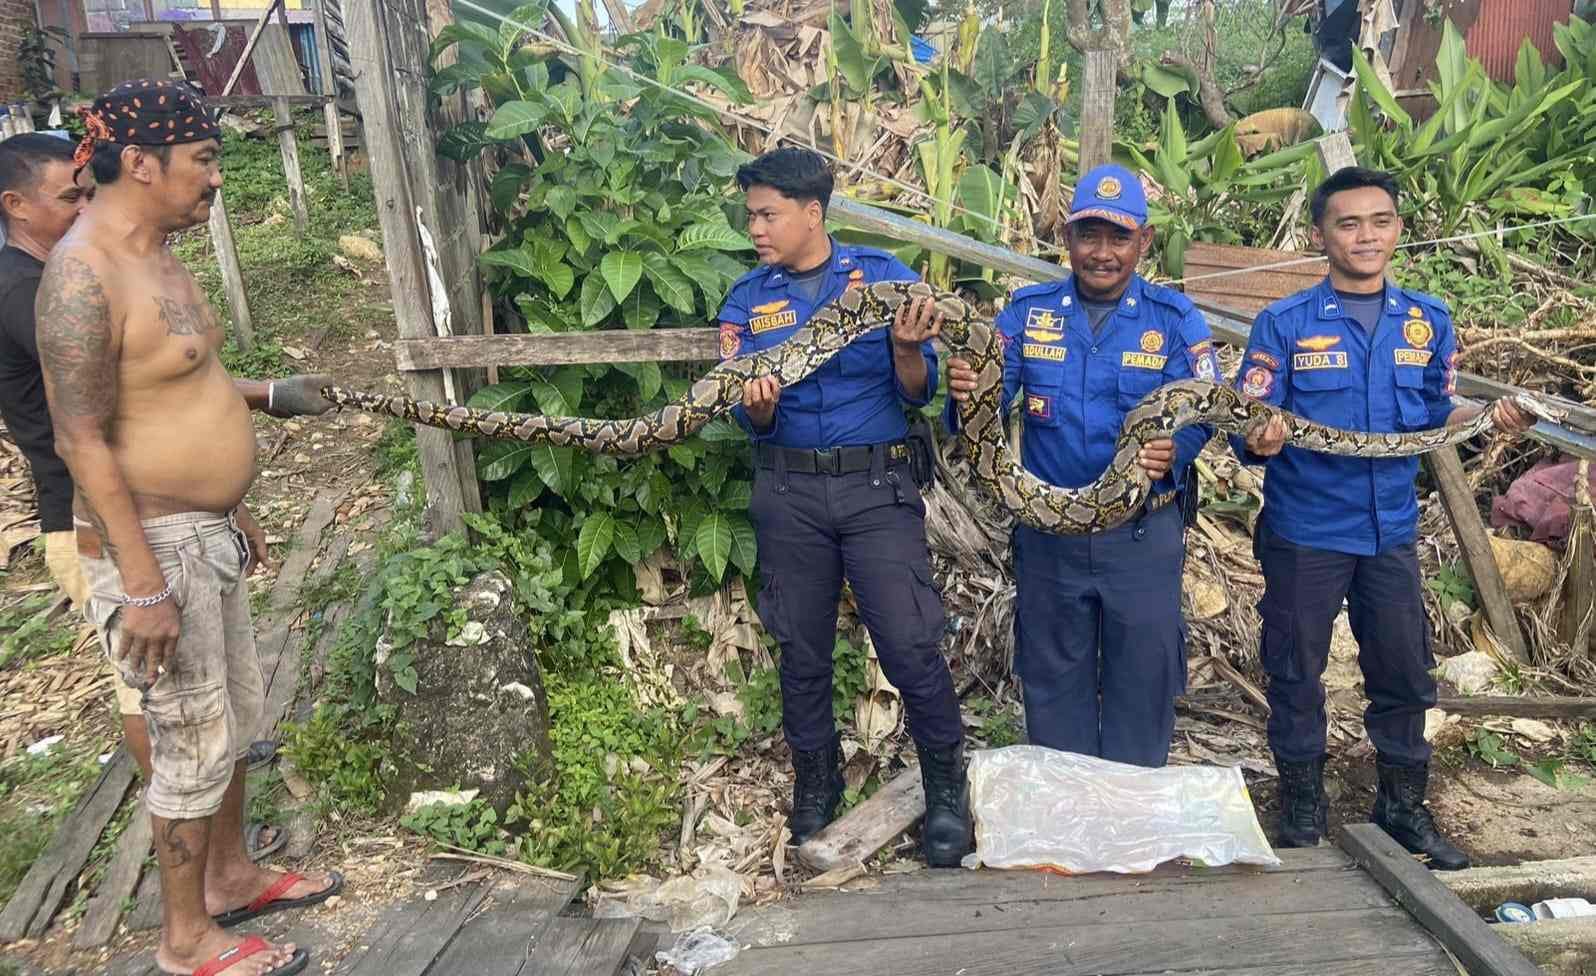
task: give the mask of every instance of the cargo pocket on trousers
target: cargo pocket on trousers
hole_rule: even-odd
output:
[[[1296,645],[1291,614],[1260,606],[1260,614],[1262,619],[1261,662],[1266,673],[1274,679],[1289,682],[1302,681],[1304,671]]]
[[[921,642],[939,647],[945,628],[945,615],[940,593],[935,584],[929,565],[911,561],[912,585],[912,601],[919,623],[918,632]]]
[[[756,611],[764,630],[775,639],[779,648],[786,648],[789,631],[786,622],[781,595],[780,577],[771,576],[759,591]]]
[[[157,775],[166,780],[166,788],[181,794],[204,790],[228,778],[234,759],[234,750],[228,733],[225,709],[225,683],[214,682],[179,690],[152,689],[144,698],[144,712],[150,727],[152,765]]]

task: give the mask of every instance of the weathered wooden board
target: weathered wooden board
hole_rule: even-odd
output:
[[[1531,658],[1485,526],[1456,447],[1443,447],[1424,456],[1424,463],[1435,481],[1442,501],[1442,507],[1452,528],[1469,575],[1473,580],[1491,630],[1517,661],[1528,665]]]
[[[1302,261],[1315,256],[1292,252],[1198,242],[1192,242],[1184,253],[1184,292],[1194,299],[1201,296],[1252,316],[1278,299],[1315,285],[1328,273],[1325,259]],[[1304,262],[1258,270],[1247,270],[1267,266],[1281,265],[1287,262]]]
[[[334,972],[350,976],[425,976],[453,939],[463,923],[481,904],[489,890],[484,883],[471,883],[440,891],[434,901],[427,901],[418,895],[386,911],[361,940],[368,948],[364,953],[350,953]],[[450,871],[453,876],[464,875],[463,871]]]
[[[92,949],[105,945],[114,935],[125,905],[136,889],[147,858],[152,849],[153,829],[149,816],[140,800],[136,800],[131,820],[119,839],[117,849],[110,866],[87,905],[83,919],[72,940],[77,949]]]
[[[534,948],[526,973],[538,976],[619,976],[628,956],[636,954],[652,960],[653,937],[643,930],[637,918],[596,919],[575,917],[561,917],[553,920],[539,945]],[[436,976],[445,976],[441,969]]]
[[[1356,824],[1345,827],[1341,845],[1464,965],[1472,976],[1533,976],[1541,971],[1524,954],[1495,935],[1487,924],[1456,895],[1375,824]]]
[[[65,898],[68,887],[75,882],[105,828],[114,816],[135,776],[135,764],[124,749],[119,748],[98,779],[83,795],[56,833],[49,847],[33,864],[0,914],[0,942],[13,942],[25,937],[38,937],[44,933]]]
[[[890,782],[870,797],[827,826],[798,848],[798,856],[806,865],[821,871],[827,871],[868,860],[876,851],[913,825],[925,812],[924,790],[918,766],[904,769]]]
[[[1529,718],[1583,720],[1596,719],[1596,698],[1584,697],[1538,696],[1519,697],[1505,696],[1446,696],[1438,699],[1436,706],[1450,713],[1461,715],[1496,715]]]
[[[1023,928],[893,937],[896,927],[918,909],[913,902],[875,911],[881,934],[873,941],[854,941],[749,949],[717,971],[717,975],[814,972],[835,976],[874,976],[885,971],[901,976],[960,974],[965,976],[1117,976],[1168,971],[1221,970],[1242,963],[1273,974],[1279,967],[1363,960],[1363,972],[1391,973],[1384,961],[1403,956],[1442,958],[1429,936],[1402,913],[1389,909],[1328,911],[1303,914],[1213,919],[1203,916],[1147,922],[1130,917],[1107,916],[1066,924],[1036,924]],[[1305,971],[1323,972],[1321,964]]]
[[[456,336],[445,338],[400,339],[394,344],[398,369],[410,371],[469,366],[554,365],[662,361],[716,361],[719,357],[719,332],[713,328],[675,328],[646,331],[610,330],[592,332],[533,335]]]
[[[506,875],[498,879],[481,911],[467,922],[433,965],[432,972],[438,975],[457,973],[484,976],[530,976],[536,971],[531,964],[534,948],[541,943],[557,915],[580,893],[582,881],[559,882],[519,875]]]
[[[293,643],[293,626],[300,614],[299,597],[304,580],[322,545],[322,537],[333,521],[338,505],[346,491],[325,488],[315,498],[296,532],[292,546],[279,568],[272,589],[267,612],[256,625],[259,632],[258,649],[262,670],[267,685],[264,717],[273,726],[293,701],[300,671],[299,655],[287,652]]]
[[[927,871],[880,879],[879,887],[847,892],[847,897],[800,898],[791,911],[746,912],[727,925],[727,935],[756,948],[870,940],[889,935],[895,938],[1097,923],[1107,919],[1147,922],[1207,918],[1217,930],[1233,919],[1361,909],[1393,909],[1392,900],[1376,882],[1355,869],[1330,868],[1317,870],[1213,874],[1198,871],[1182,876],[1062,877],[1041,872],[983,872],[979,877],[964,871]],[[890,929],[883,930],[882,919],[891,917]]]

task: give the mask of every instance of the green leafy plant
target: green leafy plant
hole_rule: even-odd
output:
[[[509,34],[488,35],[477,25],[441,37],[435,51],[457,44],[461,61],[437,73],[436,90],[479,84],[501,100],[488,123],[466,123],[446,134],[440,152],[464,159],[489,150],[510,158],[493,179],[491,201],[506,224],[503,240],[480,259],[494,293],[533,334],[617,327],[638,330],[704,322],[716,313],[730,284],[743,273],[750,241],[727,220],[729,178],[747,157],[714,131],[705,109],[680,96],[606,70],[585,87],[559,64],[537,60]],[[753,532],[745,513],[752,482],[742,430],[724,419],[668,452],[619,463],[574,449],[506,442],[487,443],[479,454],[480,476],[489,484],[496,510],[528,512],[523,525],[564,553],[568,582],[595,581],[613,595],[631,595],[631,568],[666,544],[717,583],[731,567],[751,573],[756,558]],[[652,409],[687,389],[690,373],[646,363],[503,370],[501,382],[476,392],[471,405],[561,415],[632,415]],[[663,85],[705,84],[742,99],[741,83],[688,61],[691,48],[682,39],[635,33],[617,41],[633,69]]]
[[[1476,606],[1476,593],[1472,580],[1457,563],[1441,566],[1436,575],[1426,578],[1426,584],[1443,604],[1456,602],[1472,608]]]
[[[16,52],[24,89],[37,100],[43,101],[58,93],[55,81],[57,45],[64,47],[70,42],[70,36],[65,29],[52,26],[40,28],[35,26],[29,26],[24,30]]]
[[[422,806],[399,819],[401,825],[421,835],[446,845],[496,856],[503,856],[507,850],[505,835],[495,808],[477,797],[467,803],[435,803]]]

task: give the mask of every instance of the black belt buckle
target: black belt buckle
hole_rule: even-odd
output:
[[[835,449],[816,449],[813,451],[817,473],[828,474],[836,477],[842,473],[842,451]]]

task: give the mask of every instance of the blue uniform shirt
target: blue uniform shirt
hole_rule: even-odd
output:
[[[1447,306],[1435,297],[1387,285],[1382,316],[1372,334],[1349,317],[1328,281],[1271,304],[1256,320],[1236,383],[1245,395],[1332,427],[1369,432],[1410,432],[1444,426],[1454,404],[1456,340]],[[1264,515],[1271,529],[1297,545],[1359,555],[1374,555],[1413,540],[1417,533],[1417,505],[1414,484],[1418,458],[1362,459],[1321,454],[1288,445],[1267,462]],[[1266,461],[1245,450],[1243,438],[1231,438],[1236,454],[1252,464]]]
[[[1071,279],[1019,288],[995,321],[1005,344],[1003,406],[1005,413],[1018,388],[1024,386],[1024,432],[1021,464],[1043,481],[1073,489],[1093,482],[1111,465],[1125,415],[1155,388],[1184,378],[1217,379],[1217,361],[1209,329],[1201,314],[1184,295],[1134,276],[1114,311],[1095,335]],[[1212,434],[1206,426],[1184,428],[1175,435],[1176,457],[1168,475],[1153,486],[1156,493],[1179,488],[1190,463]],[[950,399],[946,416],[950,429],[957,429],[956,405]]]
[[[922,349],[927,366],[927,386],[920,397],[908,396],[897,381],[888,327],[882,327],[853,342],[803,381],[781,391],[772,428],[763,434],[755,431],[743,406],[734,407],[734,415],[754,440],[792,448],[816,449],[890,442],[905,437],[908,429],[901,403],[920,407],[929,402],[938,385],[937,357],[929,341]],[[734,284],[719,315],[722,359],[764,350],[787,340],[816,310],[838,297],[849,285],[888,281],[917,281],[920,277],[889,253],[873,248],[842,245],[833,240],[829,270],[814,303],[807,302],[786,268],[763,265],[747,273]]]

